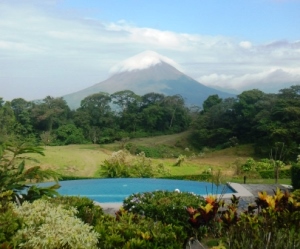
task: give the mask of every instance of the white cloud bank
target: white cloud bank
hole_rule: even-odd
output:
[[[19,97],[27,99],[43,98],[47,95],[60,96],[80,90],[106,79],[109,75],[110,69],[115,72],[137,68],[142,68],[162,60],[176,66],[175,62],[180,65],[183,72],[208,86],[231,89],[240,91],[257,88],[270,92],[274,92],[294,84],[300,84],[300,41],[289,41],[279,40],[264,44],[256,44],[252,41],[241,40],[223,36],[206,36],[199,34],[187,34],[135,26],[122,21],[115,23],[106,23],[96,20],[79,16],[75,13],[68,14],[59,12],[55,8],[56,1],[48,1],[43,4],[32,5],[15,1],[0,1],[0,96],[7,100]],[[157,51],[156,55],[148,52],[148,56],[125,61],[122,65],[118,63],[144,51]]]

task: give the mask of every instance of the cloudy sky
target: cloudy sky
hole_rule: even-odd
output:
[[[276,92],[280,89],[296,84],[300,84],[300,0],[179,0],[18,0],[0,0],[0,96],[7,100],[20,97],[29,100],[51,96],[56,97],[77,91],[97,83],[108,78],[116,64],[146,50],[154,51],[176,62],[179,66],[181,71],[204,84],[216,88],[231,89],[238,92],[250,89],[258,88],[266,92]]]

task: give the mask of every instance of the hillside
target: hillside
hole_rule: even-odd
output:
[[[225,175],[231,175],[234,170],[234,164],[237,159],[244,161],[249,157],[253,155],[253,148],[250,146],[243,146],[217,151],[209,151],[197,152],[180,145],[186,144],[186,139],[190,132],[186,132],[177,134],[135,139],[126,142],[131,143],[137,146],[143,146],[147,148],[163,148],[174,154],[174,157],[164,158],[156,158],[152,159],[154,164],[162,163],[170,170],[171,174],[177,175],[190,174],[199,174],[210,168],[217,170],[222,170]],[[85,176],[92,177],[96,175],[98,169],[105,159],[109,158],[113,151],[120,150],[123,145],[119,142],[105,145],[79,145],[57,146],[45,146],[45,156],[32,155],[41,162],[37,164],[44,168],[48,168],[56,171],[63,175],[78,176]],[[176,160],[176,155],[180,154],[185,154],[187,157],[183,167],[175,167],[173,166]]]

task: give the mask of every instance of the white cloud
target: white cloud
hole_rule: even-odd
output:
[[[300,67],[298,68],[289,68],[285,69],[275,68],[264,71],[253,73],[248,73],[240,75],[235,75],[215,74],[205,75],[198,78],[198,80],[206,85],[214,87],[219,88],[235,89],[241,92],[248,89],[254,89],[256,88],[266,92],[276,92],[281,89],[286,88],[292,85],[296,84],[300,84]]]
[[[145,51],[141,53],[140,53],[121,62],[112,67],[110,70],[111,73],[118,73],[126,71],[140,70],[143,69],[153,66],[162,62],[165,62],[172,65],[177,68],[180,67],[172,60],[153,51]]]
[[[252,47],[252,43],[248,41],[243,41],[239,43],[240,47],[247,49],[251,48]]]
[[[209,86],[218,86],[224,88],[233,88],[240,91],[255,87],[266,89],[276,88],[288,82],[300,82],[298,65],[300,60],[300,41],[279,40],[264,44],[257,44],[249,40],[240,40],[231,37],[196,34],[178,33],[133,25],[123,20],[116,23],[105,23],[97,20],[70,14],[61,13],[55,9],[55,0],[49,0],[46,5],[43,1],[33,0],[37,5],[30,5],[30,0],[22,2],[13,0],[0,2],[0,68],[0,84],[2,96],[6,99],[22,96],[28,99],[40,98],[50,94],[54,96],[58,96],[80,90],[106,79],[109,75],[110,68],[117,64],[114,70],[130,70],[149,66],[163,59],[169,58],[181,66],[183,72]],[[143,51],[155,51],[165,57],[157,56],[150,57],[144,61],[138,60],[128,60],[124,65],[119,63]]]

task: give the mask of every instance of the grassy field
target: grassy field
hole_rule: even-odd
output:
[[[132,139],[128,142],[138,145],[150,147],[155,147],[161,145],[167,146],[167,148],[181,154],[186,155],[186,159],[181,166],[174,166],[177,157],[152,159],[154,165],[161,163],[167,168],[172,175],[187,175],[200,174],[207,169],[213,172],[221,171],[222,179],[225,183],[226,181],[237,182],[243,182],[243,176],[236,176],[235,172],[238,164],[246,161],[249,157],[253,157],[254,151],[252,145],[245,145],[216,151],[204,150],[200,152],[186,149],[186,138],[188,134],[187,132],[184,133],[146,138]],[[113,152],[121,149],[125,145],[119,142],[105,145],[95,145],[91,144],[83,145],[54,146],[52,147],[48,146],[44,147],[45,156],[33,155],[40,163],[30,163],[30,165],[40,165],[44,168],[52,169],[63,175],[72,176],[91,177],[95,177],[100,166],[104,160],[110,157]],[[251,178],[247,177],[247,183],[274,183],[273,179],[260,179],[256,177]],[[290,184],[290,179],[284,179],[279,182],[285,184]]]

